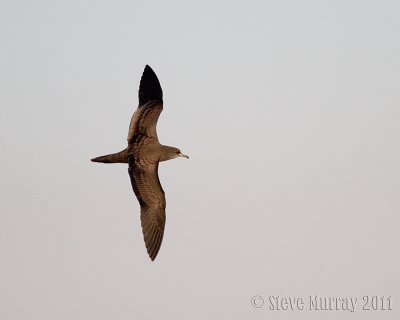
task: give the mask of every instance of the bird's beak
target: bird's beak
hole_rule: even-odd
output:
[[[182,157],[189,159],[189,156],[187,155],[185,155],[181,153],[180,152],[179,156]]]

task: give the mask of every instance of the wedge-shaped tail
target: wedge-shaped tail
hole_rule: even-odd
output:
[[[117,153],[106,155],[98,157],[91,159],[92,162],[109,163],[127,163],[127,153],[126,149]]]

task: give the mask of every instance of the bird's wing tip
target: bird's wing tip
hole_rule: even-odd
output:
[[[162,97],[163,95],[162,91],[161,86],[157,77],[157,76],[153,70],[149,65],[146,65],[143,72],[140,83],[139,90],[139,105],[143,105],[149,101],[154,100],[162,101]]]

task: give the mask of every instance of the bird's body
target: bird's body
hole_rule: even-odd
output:
[[[93,162],[112,163],[128,163],[129,167],[128,171],[130,176],[132,186],[141,207],[141,219],[144,238],[147,250],[151,259],[154,260],[158,253],[163,238],[165,223],[165,209],[166,205],[165,194],[161,186],[158,176],[158,168],[159,162],[181,157],[188,157],[182,154],[178,148],[161,145],[158,139],[156,129],[156,125],[160,114],[163,109],[162,92],[158,79],[153,70],[148,66],[146,66],[141,79],[139,90],[139,106],[133,115],[130,123],[128,135],[128,147],[120,152],[92,159]]]

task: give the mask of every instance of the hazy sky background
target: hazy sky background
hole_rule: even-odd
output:
[[[5,320],[166,319],[399,319],[400,297],[399,221],[400,203],[400,3],[396,1],[75,1],[0,1],[0,158],[0,318]],[[126,165],[91,164],[90,158],[124,149],[131,115],[136,108],[139,79],[146,63],[156,71],[164,92],[164,110],[159,119],[158,134],[162,143],[179,147],[191,157],[160,164],[160,178],[167,197],[167,222],[163,244],[155,263],[147,257],[140,225],[139,205],[132,191]],[[358,297],[357,311],[270,311],[267,302],[269,295],[291,296]],[[394,311],[361,311],[363,295],[393,296]],[[259,294],[266,300],[263,308],[253,308],[249,300]]]

